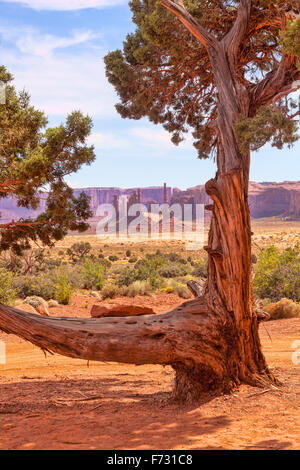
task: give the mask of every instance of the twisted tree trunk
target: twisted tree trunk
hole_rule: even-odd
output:
[[[163,5],[173,12],[189,30],[207,49],[213,69],[218,96],[218,117],[215,125],[218,141],[217,176],[206,184],[206,189],[213,202],[209,209],[213,211],[207,249],[208,255],[208,279],[202,296],[188,302],[163,315],[94,319],[44,318],[0,305],[0,330],[20,336],[45,350],[76,358],[137,364],[159,364],[172,366],[176,373],[174,395],[182,400],[197,399],[204,393],[218,393],[231,390],[240,383],[256,385],[275,380],[268,368],[262,353],[258,333],[258,319],[253,302],[251,284],[251,233],[248,200],[248,188],[250,157],[249,152],[242,154],[235,136],[234,125],[240,114],[250,115],[250,94],[235,75],[239,44],[246,31],[251,7],[251,0],[241,0],[235,24],[223,40],[218,41],[198,23],[186,10],[182,1],[161,0]]]

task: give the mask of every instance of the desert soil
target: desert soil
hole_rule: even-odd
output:
[[[186,449],[300,449],[299,407],[300,399],[300,366],[292,362],[293,342],[300,339],[300,318],[268,322],[260,327],[261,340],[270,366],[283,385],[277,388],[256,389],[245,385],[231,395],[209,398],[193,406],[180,406],[170,400],[173,377],[172,368],[152,365],[138,366],[124,364],[87,362],[54,355],[45,357],[42,351],[18,338],[1,334],[0,339],[6,343],[7,363],[0,366],[0,449]],[[52,316],[88,316],[95,299],[74,295],[71,306],[50,309]],[[134,302],[154,307],[159,312],[166,311],[183,301],[173,294],[160,294],[153,297],[136,297]]]

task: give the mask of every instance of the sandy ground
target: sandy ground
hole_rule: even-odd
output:
[[[292,343],[300,338],[300,319],[271,321],[261,327],[261,337],[269,364],[276,375],[283,383],[282,387],[275,389],[266,388],[262,390],[244,386],[232,395],[212,398],[194,406],[184,407],[170,401],[173,374],[171,368],[156,366],[136,366],[108,363],[93,363],[56,356],[45,356],[39,349],[13,336],[0,335],[0,340],[5,341],[7,352],[7,364],[0,366],[0,449],[300,449],[300,366],[292,363]],[[51,309],[51,315],[64,316],[89,316],[89,310],[95,299],[76,297],[72,306]],[[168,310],[182,301],[178,297],[166,294],[149,298],[135,299],[155,306],[158,311]]]

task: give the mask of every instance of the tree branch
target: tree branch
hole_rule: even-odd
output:
[[[230,56],[234,58],[237,54],[241,43],[243,39],[246,34],[249,22],[250,17],[252,0],[240,0],[240,4],[238,10],[237,17],[234,24],[231,29],[227,34],[222,41]]]
[[[212,333],[217,326],[218,322],[217,318],[208,312],[207,308],[202,299],[195,299],[184,304],[165,314],[133,317],[108,317],[99,319],[43,317],[0,304],[0,329],[6,333],[16,335],[34,344],[45,351],[56,353],[70,357],[89,360],[139,364],[172,364],[178,361],[187,362],[192,360],[210,362],[209,358],[211,354],[211,365],[219,359],[222,363],[222,353],[215,349],[216,344],[224,346],[225,341],[219,332]],[[194,358],[191,347],[193,341],[197,347]],[[199,339],[201,335],[201,349],[199,349]]]
[[[211,34],[201,26],[185,8],[182,0],[161,0],[161,4],[164,6],[175,15],[194,37],[198,39],[206,48],[216,46],[217,41],[212,34]]]
[[[274,71],[269,72],[264,80],[263,80],[256,85],[252,85],[249,91],[250,99],[250,117],[255,115],[256,112],[261,106],[270,104],[279,98],[283,92],[285,95],[291,93],[299,88],[300,72],[296,67],[293,59],[288,54],[283,54],[279,67]]]

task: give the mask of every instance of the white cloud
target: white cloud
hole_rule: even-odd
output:
[[[175,148],[174,144],[171,141],[171,134],[160,127],[150,127],[143,126],[145,127],[138,127],[131,129],[130,133],[136,140],[141,142],[145,145],[158,148],[170,149],[170,150]],[[180,148],[186,150],[194,148],[192,144],[192,140],[191,136],[187,133],[186,139],[180,144]]]
[[[130,146],[130,141],[123,137],[118,134],[108,133],[93,133],[88,139],[88,143],[95,146],[95,149],[117,149],[126,148]]]
[[[42,34],[34,28],[25,26],[23,27],[11,27],[0,25],[0,33],[5,41],[13,43],[22,53],[40,56],[52,54],[57,49],[66,48],[75,45],[85,43],[97,37],[97,35],[90,31],[73,31],[69,37],[61,37],[49,34]]]
[[[90,136],[88,140],[91,145],[94,145],[96,150],[113,150],[118,149],[127,151],[131,149],[135,152],[140,152],[147,148],[152,151],[154,149],[159,149],[158,155],[161,155],[161,151],[167,152],[170,151],[174,152],[175,148],[174,144],[171,141],[171,135],[159,127],[155,127],[149,123],[149,127],[145,126],[129,128],[127,132],[110,133],[95,133]],[[191,136],[187,135],[187,140],[182,143],[179,148],[183,151],[185,151],[193,149]],[[177,151],[179,156],[181,153]]]
[[[113,87],[109,84],[105,75],[104,63],[102,57],[106,54],[105,50],[88,43],[91,39],[99,36],[91,31],[74,31],[68,36],[60,36],[44,34],[36,29],[29,26],[18,27],[12,26],[7,27],[0,23],[0,33],[6,42],[10,43],[11,47],[1,48],[1,61],[15,77],[14,83],[17,89],[26,89],[30,94],[34,105],[50,116],[64,116],[74,110],[79,109],[94,118],[111,117],[117,115],[114,106],[117,100]],[[74,50],[67,50],[68,46],[83,44],[87,47]]]
[[[111,117],[117,115],[114,106],[117,100],[113,89],[109,84],[105,76],[104,64],[100,56],[95,53],[61,54],[46,56],[29,56],[25,59],[21,56],[17,56],[13,53],[2,52],[1,59],[8,69],[15,77],[14,83],[17,89],[26,89],[30,94],[34,105],[40,109],[45,111],[47,115],[56,116],[61,116],[71,112],[75,109],[79,109],[85,113],[98,118]]]
[[[119,5],[124,5],[129,2],[126,0],[3,0],[7,3],[14,3],[21,4],[30,8],[38,10],[46,10],[67,11],[71,11],[84,9],[91,8],[98,8],[111,7]]]

